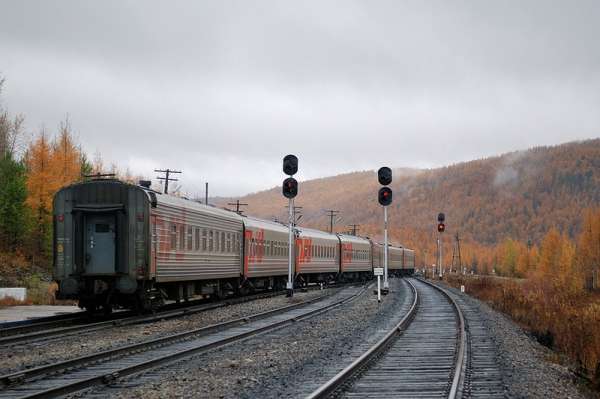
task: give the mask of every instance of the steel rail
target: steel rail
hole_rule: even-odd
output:
[[[281,314],[309,305],[330,297],[329,295],[323,295],[316,298],[249,316],[213,325],[135,344],[69,360],[54,364],[30,369],[0,377],[0,383],[4,385],[4,390],[0,389],[0,397],[4,396],[6,390],[27,382],[36,382],[46,376],[68,373],[89,366],[118,360],[127,356],[168,347],[193,338],[201,338],[212,333],[220,332],[262,319]],[[92,377],[43,390],[22,396],[27,398],[52,397],[78,391],[85,388],[102,383],[109,382],[115,379],[196,353],[202,352],[253,336],[263,332],[276,329],[295,322],[330,310],[357,298],[368,289],[364,287],[357,292],[327,305],[311,310],[296,317],[287,318],[228,337],[182,350],[170,353],[164,356],[127,366],[108,373],[98,373]]]
[[[324,384],[316,390],[311,393],[306,399],[320,399],[327,398],[334,395],[337,391],[357,376],[375,360],[389,348],[395,340],[403,333],[413,320],[418,310],[418,305],[420,301],[416,287],[409,281],[414,297],[413,303],[409,311],[398,324],[366,352]],[[452,379],[452,383],[448,392],[448,399],[456,399],[460,397],[466,366],[465,360],[467,356],[467,337],[464,317],[460,308],[454,299],[442,288],[436,285],[418,278],[417,280],[424,283],[441,292],[451,305],[458,319],[458,334],[457,341],[458,347]]]
[[[147,323],[190,315],[236,304],[248,302],[255,300],[269,298],[283,295],[286,291],[276,291],[235,298],[230,298],[214,303],[204,303],[197,305],[189,305],[173,309],[167,308],[151,315],[131,315],[131,312],[127,311],[122,316],[108,320],[82,324],[73,325],[57,328],[44,329],[37,331],[26,333],[19,333],[20,328],[30,330],[40,326],[42,327],[48,323],[52,325],[65,322],[61,319],[53,321],[49,321],[2,330],[0,328],[0,335],[5,331],[10,331],[8,336],[0,336],[0,342],[0,346],[19,344],[24,344],[57,337],[62,337],[92,332],[114,327],[121,327],[131,325]],[[315,286],[310,289],[316,289],[319,287]],[[85,317],[80,314],[79,319]],[[337,289],[339,286],[329,288]],[[65,320],[70,322],[71,318]],[[72,318],[75,322],[78,319]]]
[[[343,385],[350,380],[368,364],[372,360],[385,351],[398,335],[400,335],[410,323],[414,317],[418,308],[419,300],[418,292],[411,282],[407,281],[413,293],[413,302],[407,314],[381,339],[366,352],[315,391],[305,398],[308,399],[320,399],[327,398]]]

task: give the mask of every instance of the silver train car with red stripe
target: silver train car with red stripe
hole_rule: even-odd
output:
[[[54,250],[53,275],[59,286],[57,297],[63,299],[78,299],[80,307],[92,310],[119,307],[147,310],[160,305],[166,300],[186,300],[199,295],[221,297],[271,289],[284,289],[287,280],[289,248],[287,225],[245,216],[192,201],[158,193],[143,187],[112,180],[94,180],[65,187],[55,195],[53,207],[54,228],[53,245]],[[383,263],[383,246],[366,238],[340,234],[333,234],[297,226],[294,230],[293,262],[295,286],[319,283],[327,284],[345,280],[365,280],[372,278],[372,269]],[[414,270],[414,251],[405,248],[389,246],[389,270],[391,274],[411,274]]]

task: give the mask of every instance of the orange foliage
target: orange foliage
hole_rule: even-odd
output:
[[[562,235],[555,229],[551,229],[542,240],[538,255],[520,248],[517,263],[517,271],[522,267],[519,263],[527,264],[529,278],[524,280],[502,279],[453,275],[447,276],[449,282],[456,286],[462,284],[466,286],[467,292],[489,302],[494,307],[508,314],[516,321],[533,332],[541,342],[569,356],[596,384],[600,384],[600,302],[600,293],[597,287],[586,287],[585,283],[591,274],[598,271],[598,263],[600,252],[600,209],[586,211],[582,230],[575,245],[566,235]],[[512,247],[506,244],[498,249],[501,263],[510,263]]]

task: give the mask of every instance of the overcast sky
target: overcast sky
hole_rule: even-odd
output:
[[[67,113],[85,149],[91,155],[98,150],[106,160],[153,178],[153,168],[182,168],[181,182],[188,193],[203,193],[205,180],[211,183],[211,195],[237,195],[272,187],[282,181],[281,158],[291,152],[300,158],[300,180],[383,166],[434,167],[513,150],[600,136],[600,1],[343,1],[46,1],[0,0],[0,73],[7,78],[2,103],[13,113],[25,113],[28,131],[35,132],[43,125],[54,130]]]

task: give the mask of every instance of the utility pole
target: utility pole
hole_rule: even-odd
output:
[[[228,205],[235,205],[236,207],[235,211],[238,215],[242,215],[244,213],[242,212],[244,211],[240,210],[240,206],[248,206],[248,204],[246,203],[240,203],[239,199],[234,203],[228,203]]]
[[[165,183],[164,188],[164,193],[168,195],[168,189],[169,181],[178,181],[178,179],[174,178],[169,178],[170,174],[180,174],[183,172],[169,169],[162,170],[156,169],[153,171],[160,173],[165,173],[165,177],[162,177],[158,176],[157,179],[162,180],[164,180]]]
[[[455,245],[453,245],[452,264],[452,270],[450,271],[454,270],[459,273],[465,273],[462,269],[462,263],[460,247],[460,239],[458,231],[455,235]]]
[[[351,228],[350,234],[356,236],[360,226],[359,224],[351,224],[347,226]]]
[[[329,209],[330,210],[325,210],[325,213],[326,211],[330,219],[330,230],[329,230],[332,235],[333,232],[334,218],[337,217],[340,212],[339,210]]]
[[[205,205],[209,205],[208,202],[208,182],[206,182],[205,185]]]

